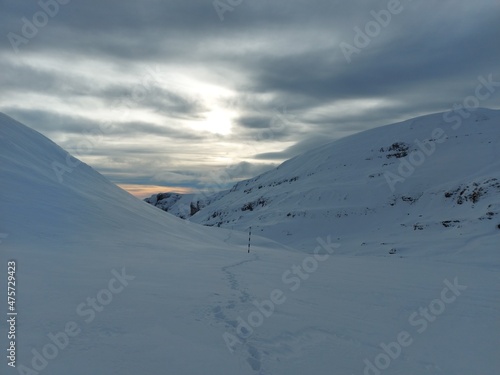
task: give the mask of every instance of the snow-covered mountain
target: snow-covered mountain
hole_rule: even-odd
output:
[[[408,255],[426,253],[430,247],[423,247],[421,242],[412,243],[415,234],[424,241],[435,236],[452,239],[460,237],[490,239],[494,243],[500,236],[500,170],[500,110],[479,109],[464,119],[457,114],[443,113],[430,115],[370,130],[347,137],[305,153],[285,162],[275,169],[251,179],[239,182],[229,190],[199,201],[196,196],[187,196],[175,201],[170,200],[164,207],[174,213],[181,211],[186,216],[188,206],[202,208],[194,211],[190,221],[206,225],[246,230],[252,225],[253,231],[283,243],[304,249],[318,236],[331,231],[337,238],[353,243],[348,251],[355,254],[395,251]]]
[[[4,357],[1,374],[31,374],[38,373],[61,374],[113,374],[164,373],[189,374],[200,373],[201,368],[210,373],[238,373],[241,365],[229,352],[221,337],[224,330],[223,320],[219,329],[212,327],[218,321],[210,315],[220,296],[239,292],[226,279],[232,272],[220,269],[254,258],[246,253],[248,235],[218,230],[190,223],[151,207],[114,185],[86,164],[76,159],[44,136],[0,113],[0,259],[2,280],[7,281],[7,261],[16,261],[18,286],[16,305],[18,310],[17,369],[8,368]],[[51,359],[54,342],[48,335],[65,331],[68,322],[76,322],[79,332],[55,358]],[[268,240],[255,237],[253,249],[279,250],[285,248]],[[7,289],[3,287],[0,293],[2,309],[6,311]],[[7,339],[6,325],[1,325],[1,338]],[[41,359],[37,353],[43,353],[44,347],[49,354]]]
[[[0,274],[6,286],[8,276],[15,279],[15,303],[7,304],[7,287],[0,288],[0,304],[5,314],[12,305],[18,315],[7,324],[0,325],[0,336],[8,354],[14,353],[15,369],[7,364],[14,360],[3,356],[1,374],[103,375],[170,374],[262,375],[267,374],[393,374],[495,374],[499,367],[498,356],[499,266],[496,206],[478,222],[473,215],[493,203],[495,185],[472,186],[462,193],[466,185],[494,173],[496,150],[485,141],[484,163],[477,169],[476,157],[469,152],[470,165],[459,155],[470,175],[442,185],[447,196],[429,200],[427,210],[405,198],[366,219],[343,224],[347,234],[345,238],[340,228],[298,215],[287,217],[288,210],[308,209],[316,194],[307,195],[306,177],[316,178],[315,189],[320,189],[320,170],[326,185],[329,167],[348,177],[348,161],[323,159],[320,150],[310,153],[319,157],[302,166],[294,159],[268,175],[238,185],[230,195],[242,197],[242,205],[259,198],[265,184],[289,180],[266,190],[276,202],[240,212],[260,216],[268,209],[275,216],[268,228],[278,228],[279,203],[286,204],[284,219],[295,220],[304,238],[325,229],[308,244],[307,254],[253,234],[251,252],[247,253],[247,233],[200,225],[174,217],[130,196],[42,135],[0,113]],[[367,139],[353,165],[370,164],[375,172],[379,163],[396,163],[388,154],[402,150],[381,151]],[[390,223],[405,214],[407,207],[421,207],[423,230],[383,224],[385,214]],[[400,255],[373,251],[381,238],[391,241],[428,249],[417,258],[401,249]],[[353,209],[353,197],[342,198],[346,188],[355,186],[360,172],[350,167],[352,177],[340,193],[324,188],[320,195],[323,202],[348,202],[343,209]],[[354,190],[360,208],[374,201],[368,194],[382,195],[383,180],[368,176],[365,181],[378,181],[373,188],[365,183],[365,196]],[[463,147],[486,134],[493,136],[491,119],[476,123],[482,132],[461,138]],[[437,203],[450,208],[441,215],[450,219],[448,224],[424,225],[437,220]],[[294,205],[277,191],[285,186],[298,190]],[[411,197],[409,183],[397,185],[396,195]],[[394,132],[387,130],[387,139],[378,139],[385,149],[394,143]],[[363,256],[356,256],[363,240],[372,249]],[[340,140],[335,147],[353,154]],[[441,178],[447,172],[437,168],[435,178]],[[291,231],[299,244],[308,242]],[[15,272],[8,269],[8,262],[15,262]],[[328,210],[317,203],[318,213]],[[450,165],[456,165],[452,155],[448,155]],[[498,144],[498,136],[488,141]],[[7,340],[7,332],[16,336]],[[334,184],[341,190],[341,180]]]

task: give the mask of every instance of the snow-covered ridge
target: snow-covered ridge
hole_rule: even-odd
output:
[[[255,256],[247,254],[248,235],[190,223],[156,209],[117,187],[89,166],[77,160],[46,137],[5,115],[0,113],[0,255],[1,267],[7,271],[7,262],[16,262],[18,286],[15,303],[23,322],[17,325],[16,369],[8,368],[6,373],[43,373],[59,375],[160,373],[167,367],[174,373],[237,373],[242,365],[232,358],[222,338],[225,327],[207,312],[215,307],[220,295],[239,293],[238,286],[226,281],[223,269]],[[269,240],[254,235],[252,250],[290,254],[290,250]],[[7,301],[7,288],[1,288],[0,301]],[[0,336],[7,338],[7,325],[1,325]],[[190,364],[190,355],[193,351],[200,362]],[[53,337],[58,337],[58,347],[54,346]]]
[[[251,224],[255,231],[281,242],[305,248],[310,241],[327,230],[331,230],[342,238],[359,238],[359,245],[373,242],[373,238],[381,238],[376,247],[356,246],[356,251],[379,251],[379,244],[389,237],[403,237],[416,227],[426,232],[443,228],[442,222],[461,222],[457,235],[498,231],[500,213],[496,204],[500,199],[500,110],[478,109],[459,125],[445,121],[444,114],[429,115],[359,133],[310,151],[285,162],[275,169],[254,178],[240,182],[208,203],[191,196],[183,198],[183,205],[201,206],[188,220],[206,225],[246,230]],[[167,206],[169,211],[175,213],[180,207],[173,203]],[[408,246],[403,239],[399,246]]]

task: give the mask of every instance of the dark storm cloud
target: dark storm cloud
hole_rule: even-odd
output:
[[[147,86],[139,86],[140,90],[135,91],[133,87],[131,91],[130,85],[113,85],[104,89],[94,94],[100,97],[105,101],[111,104],[116,101],[128,97],[132,105],[139,106],[152,110],[155,112],[160,112],[173,118],[200,118],[200,114],[207,111],[203,104],[195,98],[185,97],[180,94],[162,88],[154,85],[154,83],[148,83]],[[137,96],[140,100],[133,100]]]
[[[269,126],[269,117],[259,116],[250,116],[246,117],[241,117],[238,121],[238,125],[239,125],[246,128],[253,129],[261,129],[268,128]]]
[[[185,131],[181,129],[165,125],[159,125],[143,122],[127,122],[114,125],[106,128],[106,132],[101,131],[101,123],[81,117],[74,117],[49,111],[31,110],[21,110],[14,108],[9,108],[5,111],[10,114],[10,116],[40,132],[50,137],[54,137],[62,133],[69,136],[76,136],[74,143],[77,143],[79,139],[87,137],[97,143],[100,138],[107,137],[115,138],[120,137],[122,139],[133,138],[139,135],[148,135],[169,138],[179,140],[194,140],[201,141],[206,139],[199,134]],[[151,150],[150,146],[147,150]]]
[[[0,60],[0,68],[3,73],[0,77],[0,82],[3,93],[8,92],[28,92],[49,93],[59,95],[64,94],[68,94],[68,91],[75,93],[88,91],[91,87],[80,80],[70,76],[64,72],[51,70],[44,70],[26,65],[16,64],[11,61]]]
[[[39,3],[4,0],[0,2],[0,71],[0,109],[69,147],[74,147],[85,132],[98,130],[100,125],[91,114],[96,107],[102,112],[125,108],[133,113],[117,120],[103,141],[93,149],[96,167],[109,175],[120,176],[120,182],[153,182],[157,160],[166,160],[165,169],[181,182],[183,178],[175,166],[176,160],[189,160],[187,178],[192,186],[206,177],[206,154],[213,158],[213,168],[227,168],[217,164],[217,157],[248,159],[248,149],[238,156],[238,144],[264,144],[274,146],[266,153],[253,152],[253,159],[280,161],[344,135],[427,113],[445,111],[474,92],[478,76],[493,75],[495,81],[500,81],[500,50],[497,46],[500,33],[500,7],[497,0],[400,1],[402,10],[363,47],[346,59],[340,45],[345,42],[355,46],[355,26],[362,30],[374,18],[371,12],[387,9],[389,1],[291,0],[245,0],[224,14],[222,22],[211,0],[185,1],[132,1],[128,0],[74,1],[59,6],[55,15],[15,53],[8,38],[9,31],[22,36],[22,16],[31,21],[41,9]],[[215,101],[224,109],[234,112],[232,133],[221,136],[200,130]],[[271,165],[241,161],[230,164],[240,166],[241,173],[234,173],[234,180],[259,172]],[[209,88],[196,87],[197,82],[221,87],[235,93],[229,100]],[[134,158],[117,166],[120,153],[136,155],[142,150],[145,156],[143,161]],[[499,108],[500,94],[496,93],[480,105]],[[191,78],[193,87],[171,81],[177,73]],[[200,122],[200,127],[188,127],[184,121]],[[135,177],[139,167],[144,169],[140,177]],[[174,140],[165,148],[165,139]],[[278,144],[287,141],[287,147]]]
[[[290,97],[292,102],[296,102],[299,109],[312,105],[336,100],[369,97],[398,97],[399,93],[416,89],[425,90],[424,83],[429,89],[427,95],[440,95],[433,88],[441,87],[445,88],[452,84],[462,87],[460,95],[467,90],[465,83],[479,74],[486,74],[498,70],[496,62],[499,56],[499,49],[493,47],[500,32],[500,24],[488,16],[485,23],[481,20],[477,20],[478,25],[463,36],[460,28],[463,24],[451,24],[449,28],[436,25],[436,29],[418,30],[403,30],[386,43],[367,48],[349,65],[337,49],[315,51],[308,54],[297,54],[292,51],[287,55],[257,57],[245,60],[245,68],[252,72],[252,84],[249,88],[256,92],[277,92]],[[416,39],[413,35],[418,31],[423,39]],[[337,57],[332,63],[332,56]]]
[[[2,88],[2,97],[11,94],[34,93],[46,96],[63,97],[67,100],[71,98],[76,99],[83,97],[94,98],[100,100],[108,105],[120,100],[128,99],[129,103],[136,107],[142,107],[174,117],[183,118],[200,118],[200,113],[208,110],[195,98],[185,97],[178,93],[164,89],[156,85],[153,76],[143,84],[137,81],[134,85],[122,83],[106,84],[88,81],[88,77],[70,70],[64,71],[52,69],[42,69],[27,65],[17,65],[8,61],[0,61],[0,68],[4,73],[0,78],[0,84]]]
[[[295,140],[296,137],[308,132],[308,127],[304,125],[289,122],[285,120],[279,121],[281,120],[274,115],[271,114],[267,117],[246,117],[238,119],[235,128],[236,130],[235,134],[231,137],[234,141],[238,141],[247,143],[252,142],[263,142],[267,143],[271,142]]]

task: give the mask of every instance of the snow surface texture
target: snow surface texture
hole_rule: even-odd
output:
[[[383,200],[390,192],[381,177],[361,177],[361,169],[381,174],[380,162],[394,163],[381,148],[416,137],[407,135],[412,122],[377,130],[360,135],[356,148],[351,138],[338,142],[332,158],[326,157],[328,146],[285,163],[278,170],[238,186],[235,192],[242,197],[241,206],[263,196],[281,200],[265,207],[272,213],[267,235],[278,228],[280,220],[288,220],[287,212],[306,210],[306,216],[294,226],[285,223],[303,252],[254,235],[251,254],[247,253],[248,233],[201,226],[175,217],[138,200],[116,187],[88,166],[68,157],[67,153],[45,137],[6,116],[0,114],[0,275],[6,280],[7,260],[17,261],[17,369],[8,366],[4,355],[1,374],[135,374],[448,374],[494,375],[499,369],[499,269],[497,211],[494,182],[487,182],[498,170],[498,112],[486,112],[487,120],[476,122],[480,132],[461,137],[462,151],[455,155],[440,151],[395,191],[397,195],[414,198],[417,191],[427,192],[415,202]],[[334,228],[322,212],[368,207],[380,198],[380,209],[365,216],[359,214]],[[408,206],[421,214],[421,230],[393,224],[405,215]],[[244,216],[242,227],[259,222],[257,209],[247,210],[254,218]],[[53,164],[68,166],[75,165],[59,179]],[[315,220],[307,218],[314,198],[319,201]],[[7,348],[7,325],[1,324],[0,337]],[[340,192],[333,191],[331,180],[342,169],[343,173],[335,183]],[[300,177],[272,187],[267,184],[291,177]],[[489,191],[477,195],[475,181]],[[0,299],[5,308],[6,288],[1,288]],[[277,187],[287,184],[294,187],[280,193]],[[445,156],[448,168],[437,166]],[[478,213],[489,205],[492,213]],[[367,248],[360,257],[361,241]],[[305,187],[308,172],[312,186]],[[413,226],[413,217],[402,223]],[[425,126],[425,118],[413,125]],[[278,207],[286,214],[280,219]],[[396,254],[387,253],[394,245]],[[425,181],[431,175],[438,180]]]

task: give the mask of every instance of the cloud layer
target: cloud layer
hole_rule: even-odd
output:
[[[352,133],[423,114],[447,110],[474,92],[478,76],[492,76],[500,82],[500,50],[498,46],[500,6],[497,0],[390,1],[312,1],[293,0],[191,1],[152,1],[105,0],[98,2],[42,0],[38,2],[1,1],[0,24],[2,39],[0,46],[0,110],[42,132],[116,182],[123,185],[167,186],[181,190],[221,187],[263,171],[310,148]],[[500,108],[500,94],[480,104],[484,107]],[[345,45],[354,48],[346,56]]]

